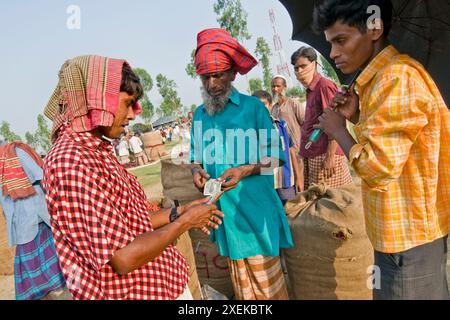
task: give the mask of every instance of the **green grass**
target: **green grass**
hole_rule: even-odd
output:
[[[137,177],[138,181],[141,185],[144,188],[160,183],[161,183],[161,179],[160,175],[161,171],[161,164],[160,162],[156,164],[151,166],[135,169],[129,169],[130,173],[131,173]]]
[[[141,168],[133,169],[129,169],[129,172],[136,176],[138,179],[138,181],[144,189],[153,185],[161,183],[161,162],[157,163],[157,164]],[[166,152],[170,153],[173,147],[177,145],[180,141],[174,141],[170,142],[167,142],[165,145]]]
[[[165,143],[165,147],[166,151],[170,153],[170,152],[174,146],[175,146],[181,142],[179,141],[170,141],[172,142],[167,142]]]

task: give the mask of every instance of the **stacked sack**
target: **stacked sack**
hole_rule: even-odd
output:
[[[372,299],[371,278],[372,267],[374,262],[373,249],[366,233],[360,187],[352,184],[336,189],[329,189],[323,185],[317,185],[302,193],[285,205],[286,212],[292,232],[294,247],[283,251],[289,277],[292,295],[292,299],[318,300],[323,299]]]

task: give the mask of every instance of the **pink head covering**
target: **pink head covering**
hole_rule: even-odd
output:
[[[89,56],[82,56],[66,61],[62,66],[59,72],[59,82],[50,99],[43,113],[53,121],[52,136],[52,140],[55,140],[62,125],[70,125],[73,130],[77,132],[91,131],[99,126],[112,126],[119,104],[120,87],[122,79],[122,68],[127,62],[121,59],[115,59],[104,57],[91,55]],[[133,108],[138,116],[141,112],[141,106],[137,101]]]

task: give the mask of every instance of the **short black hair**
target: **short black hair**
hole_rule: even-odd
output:
[[[324,31],[335,24],[338,20],[342,20],[346,24],[352,27],[357,27],[364,34],[367,30],[367,25],[368,19],[372,16],[373,12],[366,13],[369,6],[379,6],[381,13],[381,20],[383,21],[384,29],[384,36],[387,37],[391,28],[393,12],[393,8],[391,0],[326,0],[320,5],[315,8],[313,14],[313,29],[319,33]]]
[[[296,63],[299,58],[302,57],[307,58],[310,62],[314,62],[318,59],[316,51],[311,47],[306,46],[302,46],[296,51],[292,54],[291,59],[291,64],[295,66]]]
[[[272,103],[272,98],[271,94],[264,90],[257,90],[251,95],[260,99],[266,99],[271,105]]]
[[[129,94],[130,96],[134,96],[136,97],[136,101],[142,98],[144,94],[143,87],[138,76],[136,75],[130,66],[126,63],[123,64],[122,72],[122,76],[120,90],[121,92],[125,92]]]

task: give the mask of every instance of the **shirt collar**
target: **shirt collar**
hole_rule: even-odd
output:
[[[316,72],[311,83],[307,89],[308,91],[312,91],[316,89],[315,88],[322,77],[319,72]]]
[[[399,54],[393,45],[389,45],[378,54],[368,65],[362,72],[356,81],[359,86],[363,87],[372,80],[375,75],[384,67],[386,66],[393,57]]]
[[[67,128],[67,133],[68,137],[77,143],[90,149],[96,150],[98,149],[102,151],[108,151],[113,148],[111,142],[95,136],[90,132],[76,132],[71,129],[72,128]]]
[[[232,89],[232,93],[229,99],[231,103],[232,103],[237,106],[239,106],[240,102],[240,95],[238,91],[234,88]]]

